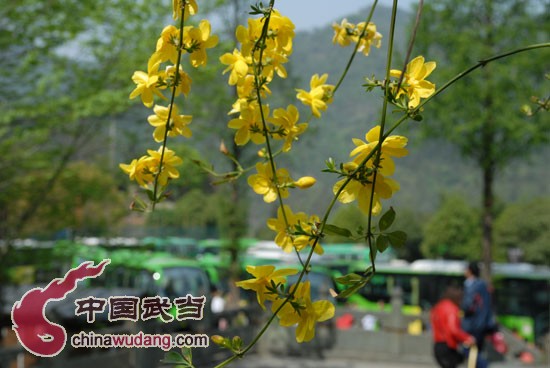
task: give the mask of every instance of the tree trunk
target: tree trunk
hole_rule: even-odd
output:
[[[493,80],[492,79],[491,66],[484,69],[483,77],[486,87],[483,99],[483,108],[486,113],[482,129],[482,150],[483,154],[480,158],[481,165],[483,172],[482,216],[482,261],[483,265],[482,274],[483,279],[490,285],[491,283],[492,247],[493,239],[493,207],[494,197],[493,193],[494,179],[496,168],[496,151],[495,149],[496,139],[494,109]],[[486,0],[485,5],[485,16],[483,22],[486,29],[485,38],[485,43],[488,50],[492,50],[494,46],[493,23],[493,0]]]
[[[490,285],[491,275],[492,251],[493,235],[493,204],[494,200],[493,195],[494,171],[495,171],[493,166],[489,165],[483,169],[483,196],[482,200],[483,204],[482,215],[482,255],[483,269],[482,276]]]

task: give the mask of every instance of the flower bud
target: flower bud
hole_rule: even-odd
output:
[[[302,177],[296,181],[294,183],[295,186],[301,189],[305,189],[310,187],[314,185],[316,183],[316,179],[310,176],[304,176],[306,177]]]
[[[214,342],[215,344],[223,346],[226,345],[226,339],[223,337],[219,335],[214,335],[210,337],[213,343]]]
[[[222,154],[227,155],[229,154],[229,152],[223,140],[220,143],[219,150]]]
[[[354,162],[347,162],[349,163],[345,163],[343,166],[344,171],[349,172],[347,173],[354,171],[358,166],[359,165]]]

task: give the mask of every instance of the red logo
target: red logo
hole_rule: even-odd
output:
[[[45,306],[50,301],[62,300],[77,287],[77,282],[86,278],[94,278],[102,274],[106,265],[110,263],[110,259],[105,259],[96,266],[90,261],[84,262],[79,266],[68,271],[64,278],[57,278],[53,280],[44,288],[34,288],[25,293],[21,299],[14,304],[11,315],[14,330],[20,343],[30,352],[38,356],[47,357],[52,357],[60,353],[67,341],[67,334],[65,328],[48,320],[45,315]]]

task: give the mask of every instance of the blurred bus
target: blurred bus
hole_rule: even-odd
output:
[[[493,306],[499,322],[503,326],[511,330],[524,339],[530,342],[538,342],[549,330],[550,282],[550,268],[523,263],[517,264],[502,264],[493,264],[492,287]],[[376,263],[376,273],[367,285],[359,291],[359,295],[366,301],[363,305],[368,308],[375,308],[380,305],[386,305],[390,302],[392,290],[396,287],[400,287],[403,293],[403,303],[407,306],[416,306],[427,312],[436,303],[446,285],[450,282],[462,285],[467,262],[461,261],[437,260],[420,260],[407,264]],[[363,269],[355,270],[359,274]]]

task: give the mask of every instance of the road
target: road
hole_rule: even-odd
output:
[[[384,362],[376,361],[370,362],[346,360],[332,358],[324,359],[311,359],[274,356],[267,356],[251,355],[244,358],[242,361],[231,364],[231,367],[246,368],[437,368],[436,364],[417,363],[397,362]],[[491,364],[489,368],[549,368],[550,365],[526,365],[516,361],[510,361],[506,362],[496,362]]]

